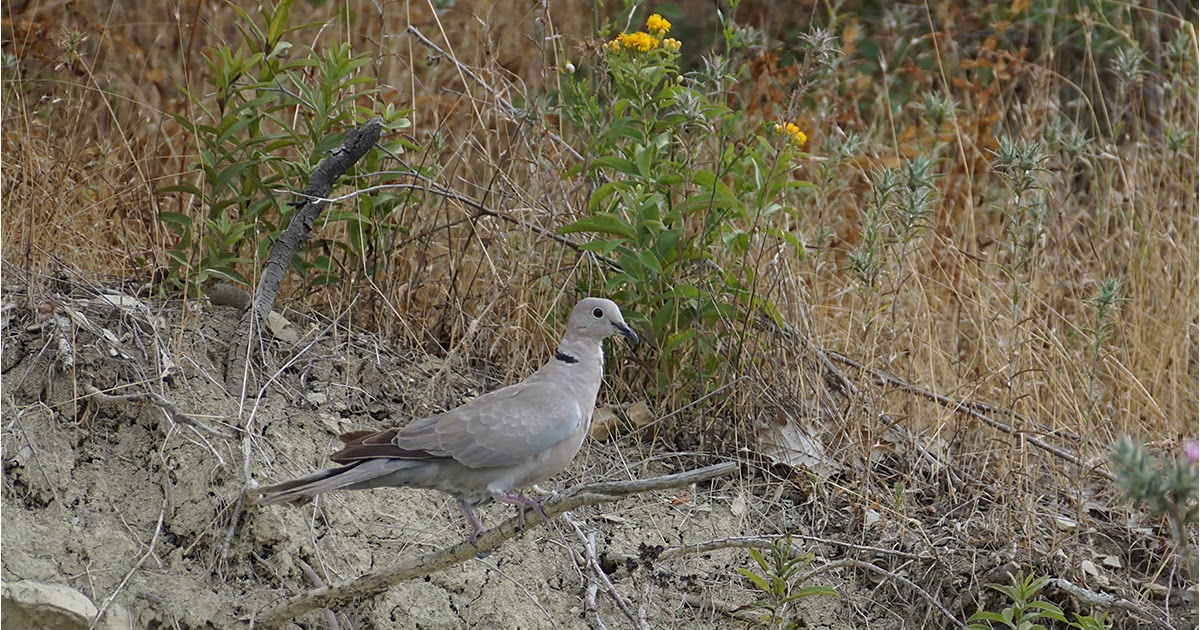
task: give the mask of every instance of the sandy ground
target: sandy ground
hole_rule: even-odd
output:
[[[63,298],[56,310],[12,307],[5,311],[3,378],[3,579],[7,585],[27,580],[69,585],[101,607],[110,599],[141,628],[248,628],[262,607],[315,586],[359,576],[409,557],[461,542],[466,525],[449,498],[435,492],[399,489],[336,493],[304,506],[248,507],[231,528],[247,462],[253,483],[269,483],[309,471],[325,462],[341,431],[407,422],[499,385],[476,373],[461,374],[435,357],[401,356],[373,337],[335,332],[322,323],[295,322],[296,342],[272,341],[266,372],[276,376],[261,398],[240,402],[221,387],[221,359],[237,313],[222,307],[113,307],[100,298]],[[729,548],[653,562],[629,560],[662,547],[782,530],[795,520],[777,495],[759,499],[744,479],[732,478],[678,491],[637,496],[612,504],[575,511],[572,523],[562,517],[506,543],[492,555],[398,585],[379,598],[300,617],[298,627],[537,628],[634,627],[601,585],[592,611],[586,602],[593,576],[584,564],[584,536],[595,531],[597,556],[632,615],[652,627],[714,628],[745,624],[763,614],[750,606],[757,598],[737,568],[754,566],[745,549]],[[572,468],[547,485],[547,491],[587,480],[640,478],[701,466],[694,458],[646,457],[643,444],[618,436],[605,444],[590,440]],[[806,599],[794,617],[808,628],[899,627],[887,610],[869,606],[870,591],[854,596],[855,585],[827,582],[852,596]],[[143,393],[150,386],[213,432],[170,420],[160,407],[143,399],[86,396],[95,389],[114,396]],[[485,522],[495,523],[512,515],[506,506],[484,509]],[[713,598],[726,607],[747,606],[737,614],[698,605]],[[255,439],[241,439],[248,426]]]

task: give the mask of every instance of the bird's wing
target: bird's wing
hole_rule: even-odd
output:
[[[448,455],[464,465],[474,468],[512,466],[546,451],[579,430],[592,410],[583,407],[570,390],[552,380],[529,380],[484,395],[457,408],[400,430],[392,442],[404,451],[421,451]]]

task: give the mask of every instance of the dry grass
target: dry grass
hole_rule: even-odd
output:
[[[908,26],[864,34],[858,19],[838,23],[843,53],[856,56],[868,44],[888,59],[916,32],[937,45],[922,62],[871,73],[850,63],[808,94],[820,107],[806,112],[813,156],[802,175],[820,186],[797,202],[802,218],[794,228],[817,244],[805,258],[765,245],[753,263],[795,331],[791,336],[756,329],[743,376],[711,405],[677,413],[658,436],[686,447],[709,435],[723,447],[749,445],[748,427],[803,415],[813,401],[836,400],[841,410],[824,426],[833,459],[862,463],[879,454],[895,421],[908,428],[967,484],[978,517],[1012,533],[1010,543],[1034,557],[1047,553],[1048,518],[1082,509],[1064,497],[1110,492],[1103,481],[1005,432],[898,390],[874,387],[866,374],[840,366],[862,392],[850,399],[830,395],[828,369],[815,358],[814,347],[837,352],[935,393],[994,405],[997,418],[1102,467],[1110,444],[1125,433],[1172,451],[1196,432],[1198,312],[1197,148],[1194,135],[1175,150],[1167,146],[1166,131],[1197,129],[1196,67],[1180,68],[1180,86],[1154,75],[1120,99],[1104,95],[1114,78],[1093,50],[1070,57],[1085,69],[1063,67],[1066,50],[1031,41],[1025,53],[971,33],[978,25],[952,6],[908,7]],[[6,290],[27,272],[46,278],[74,271],[106,281],[146,283],[163,264],[170,237],[155,218],[160,210],[196,213],[185,198],[155,196],[154,187],[183,178],[195,146],[171,116],[190,112],[179,86],[203,86],[201,50],[220,42],[236,42],[235,13],[222,3],[115,3],[86,6],[33,1],[5,4],[5,52],[17,61],[3,70],[3,252]],[[313,43],[346,39],[375,57],[369,71],[384,89],[379,99],[414,109],[410,139],[431,150],[405,158],[435,170],[437,182],[517,221],[551,231],[581,216],[589,193],[586,180],[560,176],[577,161],[565,123],[550,114],[517,120],[511,111],[557,89],[565,62],[595,67],[591,14],[562,5],[518,13],[499,3],[460,3],[439,12],[420,2],[350,2],[294,8],[294,21],[315,20],[298,38]],[[516,380],[545,355],[559,323],[546,320],[607,271],[602,264],[518,225],[433,194],[423,194],[386,220],[410,229],[369,279],[310,294],[311,306],[339,314],[355,299],[354,321],[377,327],[399,344],[430,350],[468,364],[493,366],[498,381]],[[902,254],[886,260],[874,290],[858,283],[847,255],[861,242],[859,210],[870,203],[872,172],[919,155],[937,156],[940,194],[930,226]],[[1045,139],[1055,119],[1069,120],[1090,135],[1078,159],[1054,153],[1037,180],[1053,202],[1027,265],[1006,252],[1008,190],[991,166],[999,134]],[[943,502],[944,469],[910,461],[837,487],[853,503],[886,503],[904,518]],[[769,118],[788,110],[792,75],[767,55],[729,99]],[[1111,336],[1097,353],[1087,341],[1098,283],[1120,277],[1125,288]],[[959,105],[958,116],[937,128],[925,120],[919,94],[951,95]],[[1163,33],[1195,29],[1194,16],[1159,15]],[[828,155],[852,130],[863,144],[847,156]],[[895,85],[911,82],[912,102],[894,103]],[[317,236],[337,240],[343,227],[330,223]],[[638,392],[620,391],[609,398],[632,401]],[[711,20],[703,3],[682,3]],[[982,66],[996,79],[979,81]]]

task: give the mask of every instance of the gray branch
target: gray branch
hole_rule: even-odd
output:
[[[261,338],[264,321],[272,309],[284,276],[294,257],[311,232],[337,180],[359,161],[379,141],[383,124],[379,118],[373,118],[361,127],[348,132],[343,143],[318,164],[302,194],[303,205],[296,210],[288,225],[271,248],[250,307],[244,314],[227,350],[226,365],[226,384],[229,392],[241,396],[245,389],[252,340]]]

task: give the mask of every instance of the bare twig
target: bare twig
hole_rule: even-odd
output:
[[[667,560],[675,557],[702,554],[721,549],[732,548],[744,549],[748,548],[771,549],[777,541],[787,539],[786,535],[778,536],[759,536],[737,537],[710,540],[694,544],[667,547],[653,557],[652,561]],[[794,540],[804,540],[837,546],[858,551],[918,560],[933,560],[931,556],[911,553],[817,537],[794,533],[789,536]],[[635,555],[625,554],[610,554],[617,560],[623,563],[631,560],[636,561],[642,559]],[[802,552],[793,550],[792,555],[802,555]]]
[[[739,621],[752,623],[761,622],[760,616],[753,613],[750,605],[741,605],[704,595],[685,593],[682,597],[682,603],[702,611],[709,610],[715,611]]]
[[[216,437],[231,439],[234,435],[210,426],[184,413],[172,402],[160,394],[151,390],[128,394],[113,394],[102,391],[88,383],[81,383],[80,387],[86,396],[102,401],[127,401],[150,402],[160,408],[170,421],[192,427]]]
[[[279,627],[292,618],[315,609],[349,601],[356,598],[378,595],[397,583],[427,575],[435,571],[464,562],[496,548],[503,542],[515,537],[523,531],[517,516],[481,533],[475,543],[465,542],[402,562],[373,573],[306,592],[269,606],[258,617],[266,627]],[[727,462],[695,470],[643,480],[602,482],[577,485],[546,501],[542,507],[548,519],[573,509],[612,502],[635,494],[684,486],[724,476],[738,468],[736,462]],[[541,519],[530,519],[529,524],[535,527],[541,524]]]
[[[467,66],[459,61],[454,55],[447,52],[430,40],[415,26],[410,25],[406,31],[413,35],[425,46],[435,51],[442,57],[448,60],[456,66],[461,74],[468,76],[496,99],[496,101],[506,109],[509,116],[515,120],[525,120],[530,118],[529,113],[514,106]],[[583,157],[576,149],[551,130],[543,130],[547,135],[577,159],[583,161]]]
[[[916,592],[932,606],[949,619],[952,625],[962,628],[967,627],[922,588],[906,578],[868,562],[852,559],[841,559],[814,569],[796,580],[800,584],[806,583],[819,574],[843,567],[851,566],[875,572],[896,580]],[[692,545],[685,545],[669,547],[652,559],[665,560],[677,556],[697,554],[724,548],[770,548],[777,541],[786,537],[750,537],[719,539]],[[929,559],[928,557],[883,549],[793,534],[791,538],[806,538],[825,543],[836,544],[858,550],[895,555],[912,559]],[[742,609],[708,603],[706,599],[688,603],[695,606],[704,604],[731,616]],[[800,550],[792,549],[788,551],[793,557],[800,554]],[[633,558],[629,556],[617,557],[622,560]]]
[[[241,447],[243,458],[242,467],[243,483],[234,506],[233,512],[221,551],[210,571],[214,573],[220,569],[231,550],[235,534],[240,524],[240,519],[246,504],[248,493],[251,487],[252,444],[255,438],[254,423],[267,389],[282,375],[303,357],[309,356],[312,349],[319,341],[325,338],[341,318],[351,311],[357,302],[356,296],[339,316],[331,320],[328,325],[312,338],[306,346],[297,352],[264,383],[254,398],[254,405],[243,427]]]
[[[1148,610],[1131,601],[1113,596],[1108,594],[1095,592],[1075,585],[1065,579],[1053,578],[1048,581],[1048,585],[1061,589],[1070,595],[1090,605],[1123,610],[1136,617],[1147,620],[1157,627],[1169,630],[1173,627],[1167,622],[1161,619]]]
[[[296,558],[295,560],[314,588],[326,587],[326,583],[310,564],[300,558]],[[327,626],[332,630],[339,630],[340,626],[337,621],[336,615],[331,609],[325,608],[323,611]]]
[[[378,185],[356,190],[341,196],[328,198],[311,197],[310,201],[319,201],[329,203],[339,203],[361,195],[368,194],[382,190],[407,190],[422,191],[455,201],[476,210],[476,214],[466,220],[473,220],[483,216],[497,218],[559,243],[581,254],[589,254],[617,271],[621,269],[619,262],[614,259],[585,250],[581,244],[554,232],[489,207],[474,199],[458,192],[444,187],[419,173],[406,171],[397,174],[410,176],[425,183],[411,184],[398,183]],[[432,233],[445,228],[444,224],[409,237],[405,242],[419,240]],[[451,224],[462,223],[462,219]]]
[[[816,576],[836,569],[849,566],[871,571],[901,583],[917,594],[945,617],[949,625],[959,628],[966,629],[966,625],[932,596],[920,586],[908,579],[898,574],[868,562],[846,558],[824,565],[796,578],[797,583],[805,584]]]
[[[592,582],[597,581],[601,583],[610,597],[621,611],[638,630],[648,630],[649,626],[640,622],[600,565],[597,555],[595,542],[596,538],[594,531],[587,534],[584,533],[577,519],[568,513],[563,515],[565,520],[570,524],[584,545],[584,558],[592,574]],[[595,611],[595,618],[599,620],[598,607]]]

